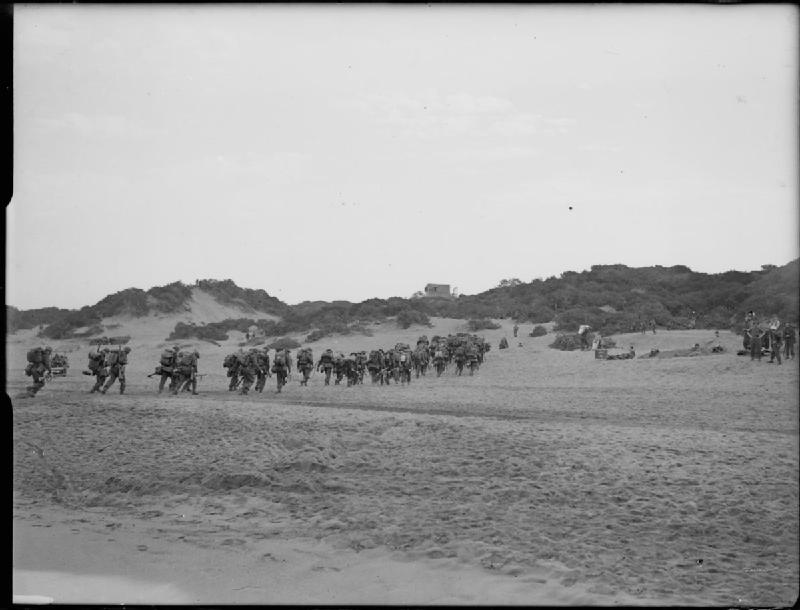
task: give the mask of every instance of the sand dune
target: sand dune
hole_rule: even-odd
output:
[[[692,358],[598,361],[591,352],[559,352],[546,347],[553,336],[513,339],[508,321],[500,330],[482,332],[494,346],[476,377],[415,378],[409,387],[325,387],[316,375],[306,389],[293,380],[284,392],[243,397],[227,392],[220,359],[237,342],[201,348],[201,372],[208,372],[199,397],[157,397],[154,382],[143,377],[157,359],[157,342],[139,341],[132,352],[128,395],[87,396],[88,378],[73,376],[51,382],[36,399],[14,403],[15,516],[20,532],[68,527],[82,544],[98,544],[115,573],[171,585],[208,601],[340,603],[645,603],[787,605],[798,596],[798,367],[753,363],[735,355],[740,339],[721,332],[726,353]],[[434,329],[377,326],[373,337],[349,336],[312,344],[318,354],[327,345],[346,352],[460,330],[457,320],[436,320]],[[709,330],[615,336],[620,346],[633,343],[638,352],[684,348],[713,339]],[[15,545],[15,569],[93,573],[98,569],[66,553],[60,558]],[[11,343],[10,393],[25,384],[23,343]],[[190,578],[191,565],[175,568],[185,555],[201,577]],[[511,349],[496,350],[501,336],[508,336]],[[129,553],[134,540],[146,549]]]

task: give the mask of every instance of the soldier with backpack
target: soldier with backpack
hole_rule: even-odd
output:
[[[334,366],[334,357],[331,349],[326,349],[324,353],[321,356],[316,366],[318,373],[321,369],[325,376],[324,381],[325,386],[330,385],[330,381]]]
[[[238,373],[241,377],[241,388],[239,392],[242,396],[248,394],[250,388],[255,380],[257,365],[256,357],[252,349],[250,352],[237,354],[238,368]]]
[[[174,345],[172,349],[167,349],[162,352],[159,365],[161,379],[159,384],[158,393],[161,394],[167,381],[170,380],[169,390],[173,392],[176,378],[175,370],[178,363],[178,355],[180,349],[178,345]]]
[[[256,371],[257,379],[255,387],[255,391],[261,393],[265,386],[267,377],[271,377],[270,366],[270,361],[267,347],[262,350],[258,350],[255,352],[256,362]]]
[[[344,364],[345,358],[343,353],[339,352],[334,358],[333,372],[335,376],[335,385],[339,385],[343,378],[345,373]]]
[[[358,352],[356,356],[358,376],[358,383],[363,385],[364,378],[367,367],[368,358],[366,350],[361,350],[363,351]]]
[[[105,355],[109,348],[103,348],[101,351],[98,346],[98,350],[94,352],[89,352],[88,356],[89,360],[88,367],[89,374],[90,374],[96,377],[95,383],[89,393],[94,393],[100,391],[108,376],[108,372],[105,366]]]
[[[240,361],[237,353],[233,353],[226,356],[223,361],[223,368],[227,368],[227,375],[230,379],[228,391],[235,391],[240,382],[239,373]]]
[[[459,377],[462,374],[464,365],[466,361],[466,353],[465,349],[463,345],[458,345],[455,349],[453,354],[453,358],[456,366],[456,373]]]
[[[276,392],[280,393],[283,386],[286,385],[288,376],[291,370],[290,350],[286,349],[281,350],[276,350],[276,354],[273,362],[272,372],[276,374],[277,382],[277,388]]]
[[[125,371],[125,367],[128,361],[128,354],[132,350],[127,346],[120,350],[109,349],[106,353],[105,361],[105,365],[108,370],[108,380],[100,391],[104,395],[117,379],[119,379],[120,390],[120,394],[124,394],[126,384]]]
[[[31,349],[27,353],[27,359],[28,363],[25,370],[25,374],[33,378],[33,384],[27,387],[25,397],[33,397],[45,384],[45,379],[51,372],[50,357],[53,349],[48,346],[44,348],[39,347]]]
[[[381,371],[383,367],[383,350],[372,350],[369,355],[366,367],[369,372],[373,384],[376,384],[381,378]]]
[[[197,395],[196,387],[197,385],[197,363],[200,356],[198,350],[181,354],[179,358],[175,373],[175,378],[173,390],[173,394],[176,395],[181,391],[185,391],[191,388],[193,395]]]
[[[312,348],[305,348],[298,351],[297,362],[297,370],[302,374],[302,378],[300,382],[301,385],[306,386],[310,377],[310,376],[314,369],[313,353]]]

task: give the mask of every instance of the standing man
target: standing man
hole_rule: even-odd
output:
[[[770,348],[770,358],[769,363],[772,363],[776,358],[778,365],[782,364],[781,360],[782,338],[782,333],[776,328],[771,328],[769,332]]]
[[[513,327],[513,336],[516,338],[518,335],[519,327],[517,323],[515,323]]]
[[[761,330],[758,326],[754,325],[746,331],[749,340],[751,361],[756,359],[761,360],[762,334],[763,334]]]
[[[784,347],[784,355],[787,360],[795,358],[795,329],[793,324],[787,323],[784,327],[783,333]]]

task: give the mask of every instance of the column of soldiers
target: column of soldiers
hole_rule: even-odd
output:
[[[461,333],[444,337],[435,336],[430,342],[426,336],[419,337],[415,350],[405,343],[398,343],[393,348],[353,352],[349,356],[326,349],[315,364],[312,348],[301,349],[297,355],[297,369],[301,375],[300,384],[306,387],[314,371],[322,372],[326,386],[334,379],[334,385],[340,385],[344,379],[348,387],[364,383],[365,374],[369,373],[373,384],[410,384],[414,372],[416,377],[425,376],[429,366],[433,365],[439,377],[452,362],[457,375],[461,375],[465,367],[473,374],[478,369],[489,346],[482,337]],[[255,392],[263,392],[267,378],[276,377],[276,392],[280,392],[290,378],[293,363],[290,349],[277,349],[271,367],[268,349],[253,348],[227,355],[222,363],[230,380],[228,389],[246,396],[255,383]],[[197,396],[198,369],[199,351],[181,351],[178,344],[162,352],[159,363],[148,377],[159,376],[158,394],[166,389],[173,395],[188,391]],[[88,353],[88,367],[83,373],[96,379],[89,392],[105,394],[118,380],[120,394],[124,394],[126,386],[125,370],[131,348],[99,347]],[[33,377],[33,384],[27,388],[25,396],[34,396],[44,385],[51,372],[51,347],[38,347],[29,351],[26,375]]]
[[[227,376],[231,379],[228,386],[229,392],[238,390],[239,394],[246,395],[255,381],[255,391],[260,393],[264,390],[267,378],[275,374],[277,386],[276,392],[281,393],[282,387],[286,384],[291,373],[292,363],[290,349],[277,350],[270,368],[270,359],[267,348],[262,349],[252,348],[246,352],[242,351],[230,354],[223,359],[223,368],[227,369]],[[302,350],[298,355],[298,364],[302,363],[303,371],[307,369],[305,362],[310,356],[306,356],[306,350]],[[305,371],[303,386],[307,383]]]

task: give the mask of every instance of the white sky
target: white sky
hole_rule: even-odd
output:
[[[532,279],[614,262],[634,266],[685,264],[698,271],[752,270],[768,263],[781,265],[798,256],[797,10],[794,6],[564,5],[205,6],[16,5],[14,11],[15,195],[7,211],[7,303],[20,307],[81,307],[119,290],[201,278],[232,279],[240,286],[263,289],[287,302],[409,296],[429,282],[451,284],[467,295],[487,290],[504,278]]]

